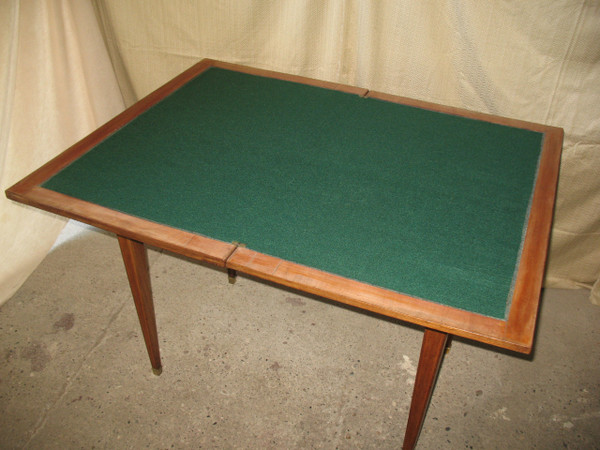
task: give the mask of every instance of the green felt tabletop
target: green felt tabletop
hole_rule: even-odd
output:
[[[406,294],[497,318],[505,319],[542,145],[543,134],[324,89],[221,69],[212,67],[128,124],[43,184],[44,187],[136,216],[227,242],[238,241],[257,251]]]

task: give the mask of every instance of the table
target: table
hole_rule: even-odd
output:
[[[403,448],[415,446],[450,334],[526,354],[532,347],[553,212],[563,135],[562,129],[448,107],[359,88],[204,59],[111,120],[5,192],[9,198],[116,233],[152,367],[157,375],[162,371],[146,249],[149,245],[226,268],[232,283],[238,271],[288,287],[418,325],[425,329]]]

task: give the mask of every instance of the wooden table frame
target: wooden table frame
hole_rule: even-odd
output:
[[[6,191],[10,199],[93,225],[117,235],[147,349],[154,373],[161,373],[161,363],[147,257],[146,244],[228,269],[231,275],[239,271],[292,288],[424,327],[424,335],[403,448],[414,448],[422,425],[449,335],[455,335],[517,352],[530,353],[532,346],[552,220],[563,138],[563,129],[449,107],[338,84],[246,67],[204,59],[126,110]],[[511,305],[507,320],[496,319],[415,298],[263,254],[237,245],[216,240],[135,217],[58,193],[39,186],[46,180],[156,103],[211,66],[322,87],[441,112],[544,133],[543,149]]]

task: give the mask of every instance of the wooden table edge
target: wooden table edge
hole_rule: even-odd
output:
[[[513,298],[508,317],[507,335],[512,339],[527,341],[532,345],[534,336],[549,246],[550,234],[551,234],[562,150],[563,130],[559,128],[549,127],[544,134],[543,147],[538,169],[538,175],[531,203],[527,229],[522,248],[519,266],[514,287]]]
[[[562,128],[527,121],[508,117],[475,111],[463,108],[445,105],[406,97],[402,96],[375,91],[369,91],[365,97],[375,99],[391,102],[442,113],[452,115],[493,123],[510,127],[525,129],[542,133],[555,132],[562,133]]]
[[[119,236],[133,240],[193,259],[210,263],[220,267],[225,267],[226,260],[236,248],[235,244],[221,241],[137,217],[49,190],[38,186],[34,186],[26,191],[11,188],[6,191],[8,198],[52,213],[88,224],[115,234]]]
[[[368,89],[341,83],[327,81],[298,75],[290,74],[264,69],[255,68],[221,61],[205,59],[211,66],[253,75],[293,82],[332,90],[339,91],[360,96],[365,96],[369,93]]]
[[[521,341],[508,338],[506,334],[506,321],[447,306],[350,279],[260,253],[247,248],[237,247],[226,262],[226,267],[238,271],[285,286],[389,317],[469,339],[526,354],[532,349],[527,341]]]

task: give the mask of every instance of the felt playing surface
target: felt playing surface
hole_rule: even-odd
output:
[[[224,241],[240,242],[257,251],[403,293],[496,318],[505,318],[542,146],[543,134],[295,83],[211,68],[129,123],[42,185],[46,188],[136,216]]]

